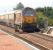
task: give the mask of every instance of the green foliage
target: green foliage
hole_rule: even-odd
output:
[[[49,22],[48,20],[50,26],[53,26],[53,18],[49,18]]]
[[[45,7],[44,10],[45,15],[49,17],[50,19],[53,15],[53,12],[52,14],[53,10],[52,7]]]
[[[48,20],[46,16],[45,16],[43,12],[39,12],[37,13],[38,19],[38,24],[40,28],[46,28],[46,27],[48,24],[47,20]]]
[[[15,10],[21,9],[21,11],[24,7],[24,5],[20,2],[21,3],[17,4],[16,8],[12,8]]]
[[[38,23],[40,23],[43,22],[44,24],[43,19],[47,20],[46,21],[46,23],[48,19],[48,24],[51,25],[53,25],[53,8],[51,7],[45,7],[43,8],[38,8],[36,9],[36,13],[38,17],[38,21],[42,21]],[[43,20],[40,19],[41,17],[42,19]]]

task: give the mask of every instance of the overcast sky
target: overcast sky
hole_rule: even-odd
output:
[[[19,2],[23,2],[21,3],[26,7],[33,7],[31,8],[43,7],[48,6],[53,7],[53,0],[0,0],[0,13],[3,12],[9,11],[13,9],[12,8],[16,6]]]

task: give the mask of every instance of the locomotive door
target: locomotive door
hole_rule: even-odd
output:
[[[21,28],[22,19],[21,14],[22,13],[16,13],[15,24],[16,31],[17,30]]]

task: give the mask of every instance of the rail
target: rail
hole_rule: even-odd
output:
[[[43,39],[46,40],[53,42],[53,37],[51,36],[39,33],[35,33],[34,35],[34,33],[30,33],[30,35],[38,37]]]
[[[21,38],[29,41],[34,44],[38,43],[40,46],[43,46],[49,49],[53,49],[53,37],[52,36],[48,36],[49,35],[41,34],[41,33],[27,33],[27,34],[24,34],[24,31],[23,34],[18,34],[18,33],[17,34],[15,32],[13,32],[14,30],[13,28],[7,27],[6,26],[0,26],[0,29],[2,27],[5,27],[1,29],[5,30],[5,31],[10,32],[10,34],[13,33],[14,35],[18,37],[18,36],[21,37]],[[5,28],[7,29],[5,30]],[[10,30],[10,29],[12,29]],[[12,31],[11,30],[12,30]],[[39,42],[40,41],[40,42]],[[42,42],[41,42],[42,41]]]

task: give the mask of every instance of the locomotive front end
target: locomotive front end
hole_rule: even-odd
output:
[[[34,9],[28,7],[26,8],[22,11],[23,21],[22,26],[22,30],[25,32],[34,32],[35,22],[35,13]]]

